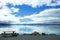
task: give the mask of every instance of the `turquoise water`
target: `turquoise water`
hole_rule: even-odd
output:
[[[24,34],[25,33],[29,34],[35,32],[43,33],[50,34],[55,34],[60,35],[60,25],[36,25],[30,24],[32,25],[0,25],[0,32],[5,31],[15,31],[19,33],[20,34]]]

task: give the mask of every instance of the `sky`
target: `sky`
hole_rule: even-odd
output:
[[[0,24],[42,24],[40,23],[45,24],[60,24],[60,0],[0,0]],[[19,27],[16,27],[15,30],[18,31],[19,29]],[[8,31],[10,28],[6,28]],[[11,28],[13,30],[14,28],[15,27]],[[5,29],[3,28],[1,29],[0,30],[1,30]],[[31,31],[30,28],[29,31]],[[37,29],[39,29],[38,27]],[[16,28],[17,28],[17,29],[16,30]],[[25,29],[24,28],[24,30],[25,30]],[[35,30],[36,30],[36,29],[35,28]]]
[[[31,24],[44,23],[55,23],[59,24],[60,22],[60,0],[8,0],[10,1],[6,0],[0,0],[0,23],[14,24]],[[59,21],[56,21],[57,20]]]

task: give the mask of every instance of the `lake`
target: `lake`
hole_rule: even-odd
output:
[[[41,25],[42,24],[38,25],[40,24],[34,24],[36,25],[32,24],[24,25],[26,24],[23,25],[19,24],[21,25],[17,24],[15,25],[0,25],[0,33],[2,33],[4,31],[15,31],[20,34],[25,34],[23,33],[29,34],[35,32],[43,33],[50,34],[55,34],[60,35],[60,25],[43,25],[45,24]]]

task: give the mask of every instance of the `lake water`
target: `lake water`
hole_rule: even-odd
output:
[[[0,33],[2,33],[4,31],[15,31],[20,34],[24,34],[25,33],[29,34],[35,32],[43,33],[50,34],[55,34],[60,35],[60,25],[0,25]]]

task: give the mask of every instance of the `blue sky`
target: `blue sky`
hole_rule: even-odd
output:
[[[13,6],[12,4],[7,4],[7,7],[12,8],[12,7],[21,9],[17,12],[12,13],[17,15],[15,16],[19,16],[24,17],[22,16],[27,16],[31,15],[35,13],[36,14],[47,9],[56,8],[60,8],[60,5],[54,6],[46,6],[45,4],[41,6],[34,8],[31,6],[23,4],[24,5],[17,5]]]
[[[60,0],[0,0],[0,25],[2,23],[6,24],[4,23],[11,24],[38,24],[42,23],[43,25],[43,23],[48,24],[60,24]],[[25,30],[25,27],[24,27],[22,28],[21,29],[23,32],[24,30],[27,31],[33,31],[31,30],[39,31],[45,31],[43,29],[45,28],[34,27],[32,30],[32,27],[26,27],[26,28]],[[6,30],[10,30],[9,29],[19,32],[20,30],[20,27],[16,27],[15,25],[15,27],[11,26],[11,27],[6,28],[2,27],[4,28],[0,28],[0,33],[4,30],[2,29]],[[57,20],[57,21],[56,22],[56,20]],[[37,30],[37,29],[38,29],[39,30]],[[42,30],[40,30],[40,29],[41,29]],[[50,31],[50,30],[49,29],[49,31]]]
[[[52,17],[52,19],[50,19],[51,16],[54,16],[55,17],[54,15],[57,13],[53,13],[53,12],[56,12],[57,10],[60,10],[60,1],[59,0],[9,0],[9,1],[5,0],[4,1],[0,0],[0,12],[1,14],[0,14],[1,16],[0,16],[1,23],[4,23],[4,20],[6,23],[9,23],[9,24],[25,24],[26,23],[26,24],[30,24],[33,23],[34,24],[34,23],[37,24],[37,23],[54,23],[52,22],[54,20],[55,21],[55,18]],[[49,16],[43,17],[48,14],[48,15],[52,14],[50,17]],[[60,19],[60,18],[58,18],[56,17],[56,20],[60,21],[58,19]],[[47,14],[43,15],[44,14],[45,10]],[[59,12],[58,13],[57,15],[60,15]],[[51,13],[49,14],[49,12]],[[55,22],[56,24],[57,22]],[[42,15],[39,14],[42,14]],[[50,11],[48,12],[48,11]],[[54,11],[52,12],[52,11]],[[41,17],[41,16],[43,16]],[[1,17],[3,17],[1,18]],[[48,13],[47,12],[48,12]],[[51,12],[52,12],[52,13]],[[49,18],[49,19],[48,18]],[[36,20],[37,19],[37,20]],[[40,20],[40,21],[39,20]],[[9,23],[10,22],[10,23]]]

